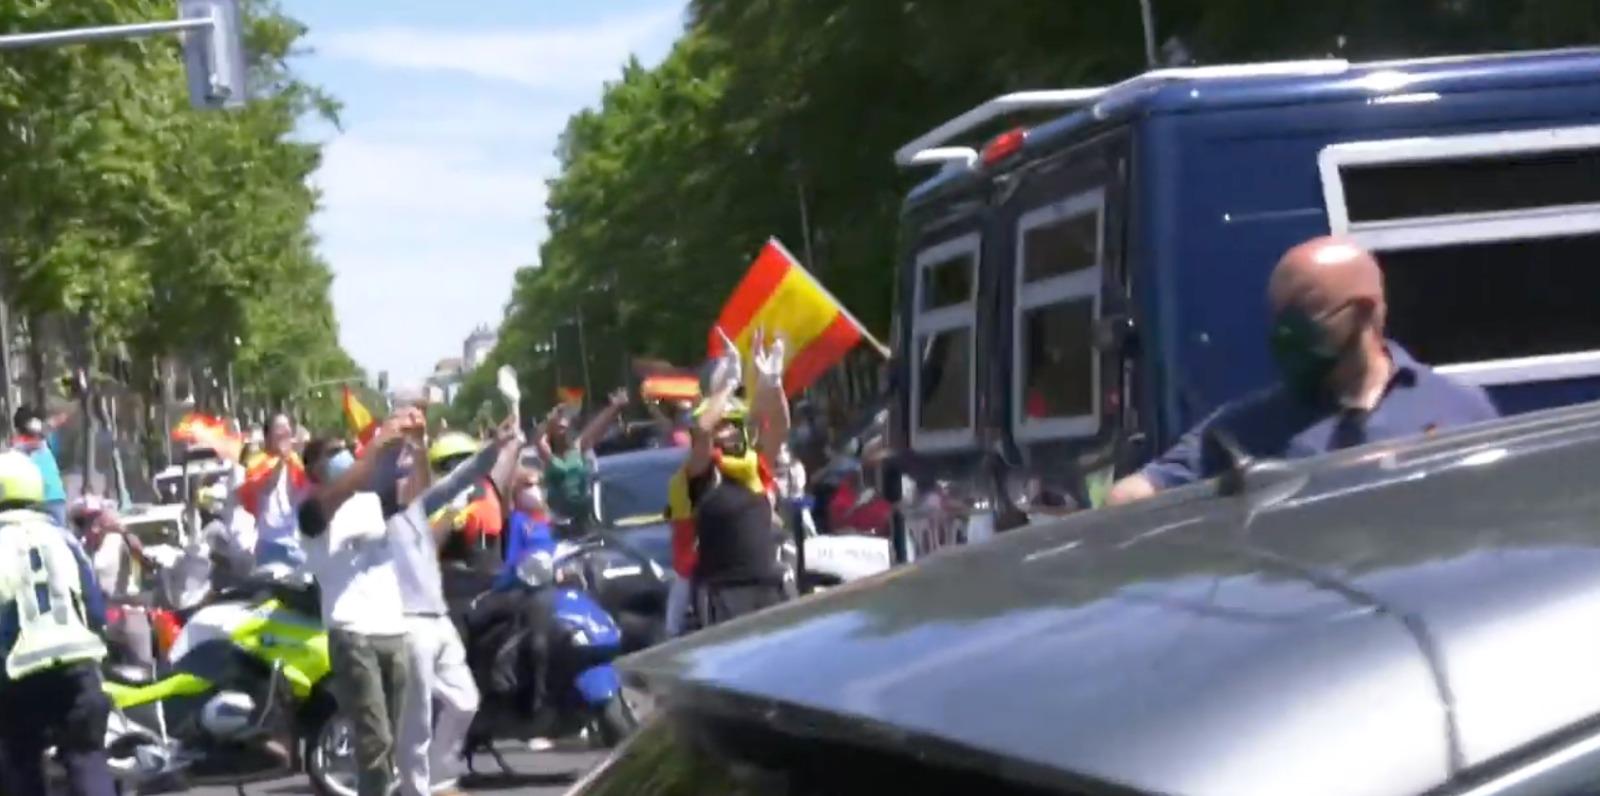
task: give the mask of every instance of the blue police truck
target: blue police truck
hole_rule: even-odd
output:
[[[941,166],[905,200],[895,333],[894,482],[917,485],[900,496],[899,561],[1094,503],[1111,479],[1142,465],[1220,403],[1271,383],[1265,277],[1285,248],[1318,234],[1344,233],[1379,253],[1389,291],[1389,334],[1422,360],[1463,381],[1483,385],[1506,413],[1600,398],[1600,49],[1360,63],[1333,60],[1157,70],[1105,88],[1021,92],[990,100],[903,147],[895,156],[902,166]],[[1053,110],[1053,120],[999,134],[979,149],[952,143],[1002,119]]]

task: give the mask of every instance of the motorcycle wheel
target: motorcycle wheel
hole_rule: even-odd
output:
[[[596,737],[602,747],[608,749],[615,748],[638,728],[639,724],[638,720],[623,694],[620,692],[607,703],[595,719]]]
[[[318,796],[357,796],[357,772],[353,728],[348,720],[330,711],[317,721],[307,740],[305,766],[312,790]]]

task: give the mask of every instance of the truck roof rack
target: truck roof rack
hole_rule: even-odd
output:
[[[942,145],[992,120],[1028,110],[1082,107],[1122,93],[1152,84],[1171,81],[1221,79],[1256,76],[1290,76],[1339,74],[1349,69],[1349,62],[1342,59],[1314,60],[1172,68],[1153,70],[1110,86],[1016,92],[995,97],[942,124],[898,149],[895,154],[896,164],[903,167],[937,164],[968,166],[977,163],[978,153],[974,148]]]

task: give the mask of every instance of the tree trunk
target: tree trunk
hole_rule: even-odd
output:
[[[46,400],[46,386],[47,378],[43,343],[41,339],[42,325],[39,316],[31,315],[27,318],[28,361],[31,380],[30,400],[37,411],[45,412]]]
[[[74,373],[79,389],[80,415],[83,424],[82,455],[81,463],[82,475],[80,494],[92,494],[95,471],[95,456],[100,413],[95,399],[96,387],[93,376],[96,356],[95,346],[87,319],[82,319],[84,323],[84,333],[79,364]]]

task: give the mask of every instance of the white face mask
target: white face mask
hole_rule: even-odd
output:
[[[29,420],[26,424],[26,429],[29,434],[36,436],[41,436],[44,430],[43,422],[36,418]]]
[[[545,494],[542,487],[537,486],[525,487],[518,491],[516,498],[516,503],[519,508],[526,510],[531,510],[543,507],[545,500]]]

